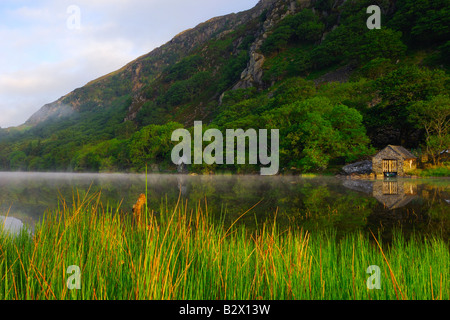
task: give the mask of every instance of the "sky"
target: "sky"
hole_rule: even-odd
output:
[[[179,33],[211,18],[252,8],[257,4],[258,0],[196,0],[192,1],[180,0],[1,0],[0,5],[0,127],[5,128],[22,124],[35,112],[44,105],[52,102],[95,79],[118,69],[135,59],[166,43]]]

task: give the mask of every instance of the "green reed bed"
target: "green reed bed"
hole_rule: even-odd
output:
[[[165,205],[160,207],[157,217],[148,212],[145,226],[134,225],[131,215],[124,215],[101,205],[98,194],[87,197],[74,199],[74,205],[69,207],[63,202],[59,210],[48,213],[32,235],[24,231],[17,237],[0,234],[0,299],[240,299],[449,299],[450,258],[448,244],[439,238],[419,238],[403,239],[399,231],[390,245],[377,242],[373,236],[355,233],[338,240],[334,232],[319,232],[309,233],[295,229],[280,232],[275,224],[262,225],[257,231],[248,232],[238,221],[230,227],[213,220],[206,203],[192,206],[180,202],[172,207]],[[369,276],[366,271],[371,264],[381,268],[381,290],[368,290],[366,283]],[[81,268],[81,289],[69,290],[66,283],[71,275],[66,269],[73,264]]]

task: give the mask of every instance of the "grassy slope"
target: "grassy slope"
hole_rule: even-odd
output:
[[[418,169],[411,172],[408,174],[410,175],[422,177],[449,177],[450,175],[450,167],[447,163],[439,166],[433,166],[428,168],[422,169]]]

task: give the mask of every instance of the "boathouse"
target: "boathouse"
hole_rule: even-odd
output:
[[[382,175],[386,177],[397,176],[404,176],[408,172],[417,168],[417,157],[403,147],[399,146],[388,145],[387,147],[382,150],[372,158],[372,170],[377,176]]]

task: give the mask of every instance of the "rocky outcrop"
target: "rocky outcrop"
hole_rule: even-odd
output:
[[[254,41],[249,48],[249,61],[238,82],[232,87],[233,89],[255,87],[259,88],[263,86],[263,77],[265,57],[259,50],[274,26],[287,16],[298,12],[302,9],[312,4],[315,0],[261,0],[254,8],[238,13],[234,13],[214,18],[182,32],[175,36],[172,40],[135,60],[118,70],[90,82],[83,87],[75,90],[52,103],[44,106],[27,121],[26,125],[35,125],[54,117],[60,117],[69,115],[74,111],[88,110],[98,107],[110,105],[115,98],[131,95],[131,102],[123,121],[134,120],[142,106],[150,99],[149,95],[148,84],[157,79],[169,65],[173,64],[185,57],[212,39],[218,39],[234,31],[240,26],[250,23],[257,25],[255,29]]]
[[[366,161],[362,161],[347,165],[342,168],[343,173],[347,175],[351,175],[358,174],[364,175],[371,174],[372,172],[372,161],[368,160],[364,160]]]
[[[176,63],[213,39],[219,39],[245,25],[250,27],[254,41],[249,47],[249,59],[246,67],[242,72],[238,81],[230,88],[235,89],[252,87],[261,88],[265,85],[263,81],[264,65],[266,59],[260,50],[263,43],[275,26],[286,17],[297,13],[307,7],[317,4],[317,0],[260,0],[254,8],[242,12],[229,14],[211,19],[192,28],[179,33],[172,40],[137,59],[116,71],[92,81],[83,87],[75,90],[67,95],[50,104],[45,106],[27,121],[27,125],[35,125],[54,116],[58,117],[69,114],[65,111],[60,111],[61,106],[67,107],[73,111],[87,110],[110,105],[114,99],[130,95],[131,101],[127,113],[124,117],[124,121],[134,120],[144,104],[160,93],[149,89],[149,85],[160,78],[167,67]],[[326,82],[338,80],[344,81],[351,70],[344,68],[325,76],[322,80]],[[330,13],[325,10],[334,10],[343,4],[346,0],[335,0],[326,6],[319,6],[325,16]],[[239,51],[239,44],[236,40],[235,51],[232,55]],[[218,100],[221,92],[209,98]],[[208,113],[202,111],[199,116],[203,116]],[[205,109],[199,105],[192,108]]]
[[[92,81],[82,88],[77,89],[54,102],[44,106],[33,115],[25,124],[30,125],[35,125],[52,117],[58,117],[69,114],[69,111],[79,111],[79,107],[87,105],[91,108],[109,102],[116,97],[111,97],[110,93],[113,89],[118,97],[131,93],[132,100],[126,120],[132,120],[145,102],[145,96],[142,92],[143,84],[155,79],[167,66],[174,63],[189,54],[195,49],[213,38],[234,30],[239,26],[259,17],[267,9],[280,0],[262,0],[253,8],[242,12],[229,14],[211,19],[191,29],[181,32],[168,42],[145,55],[131,62],[119,70]]]
[[[239,81],[233,88],[233,90],[238,89],[245,89],[250,87],[259,86],[262,84],[263,70],[263,66],[265,61],[265,57],[261,54],[253,51],[250,56],[250,61],[247,68],[243,72]]]
[[[314,1],[310,0],[287,0],[283,1],[267,1],[267,7],[265,12],[265,18],[261,28],[256,35],[256,39],[250,48],[250,59],[246,69],[242,72],[240,80],[234,85],[233,90],[237,89],[253,87],[260,87],[264,84],[262,80],[263,74],[263,66],[265,61],[265,57],[260,51],[261,46],[274,26],[287,16],[293,14],[310,5]]]

